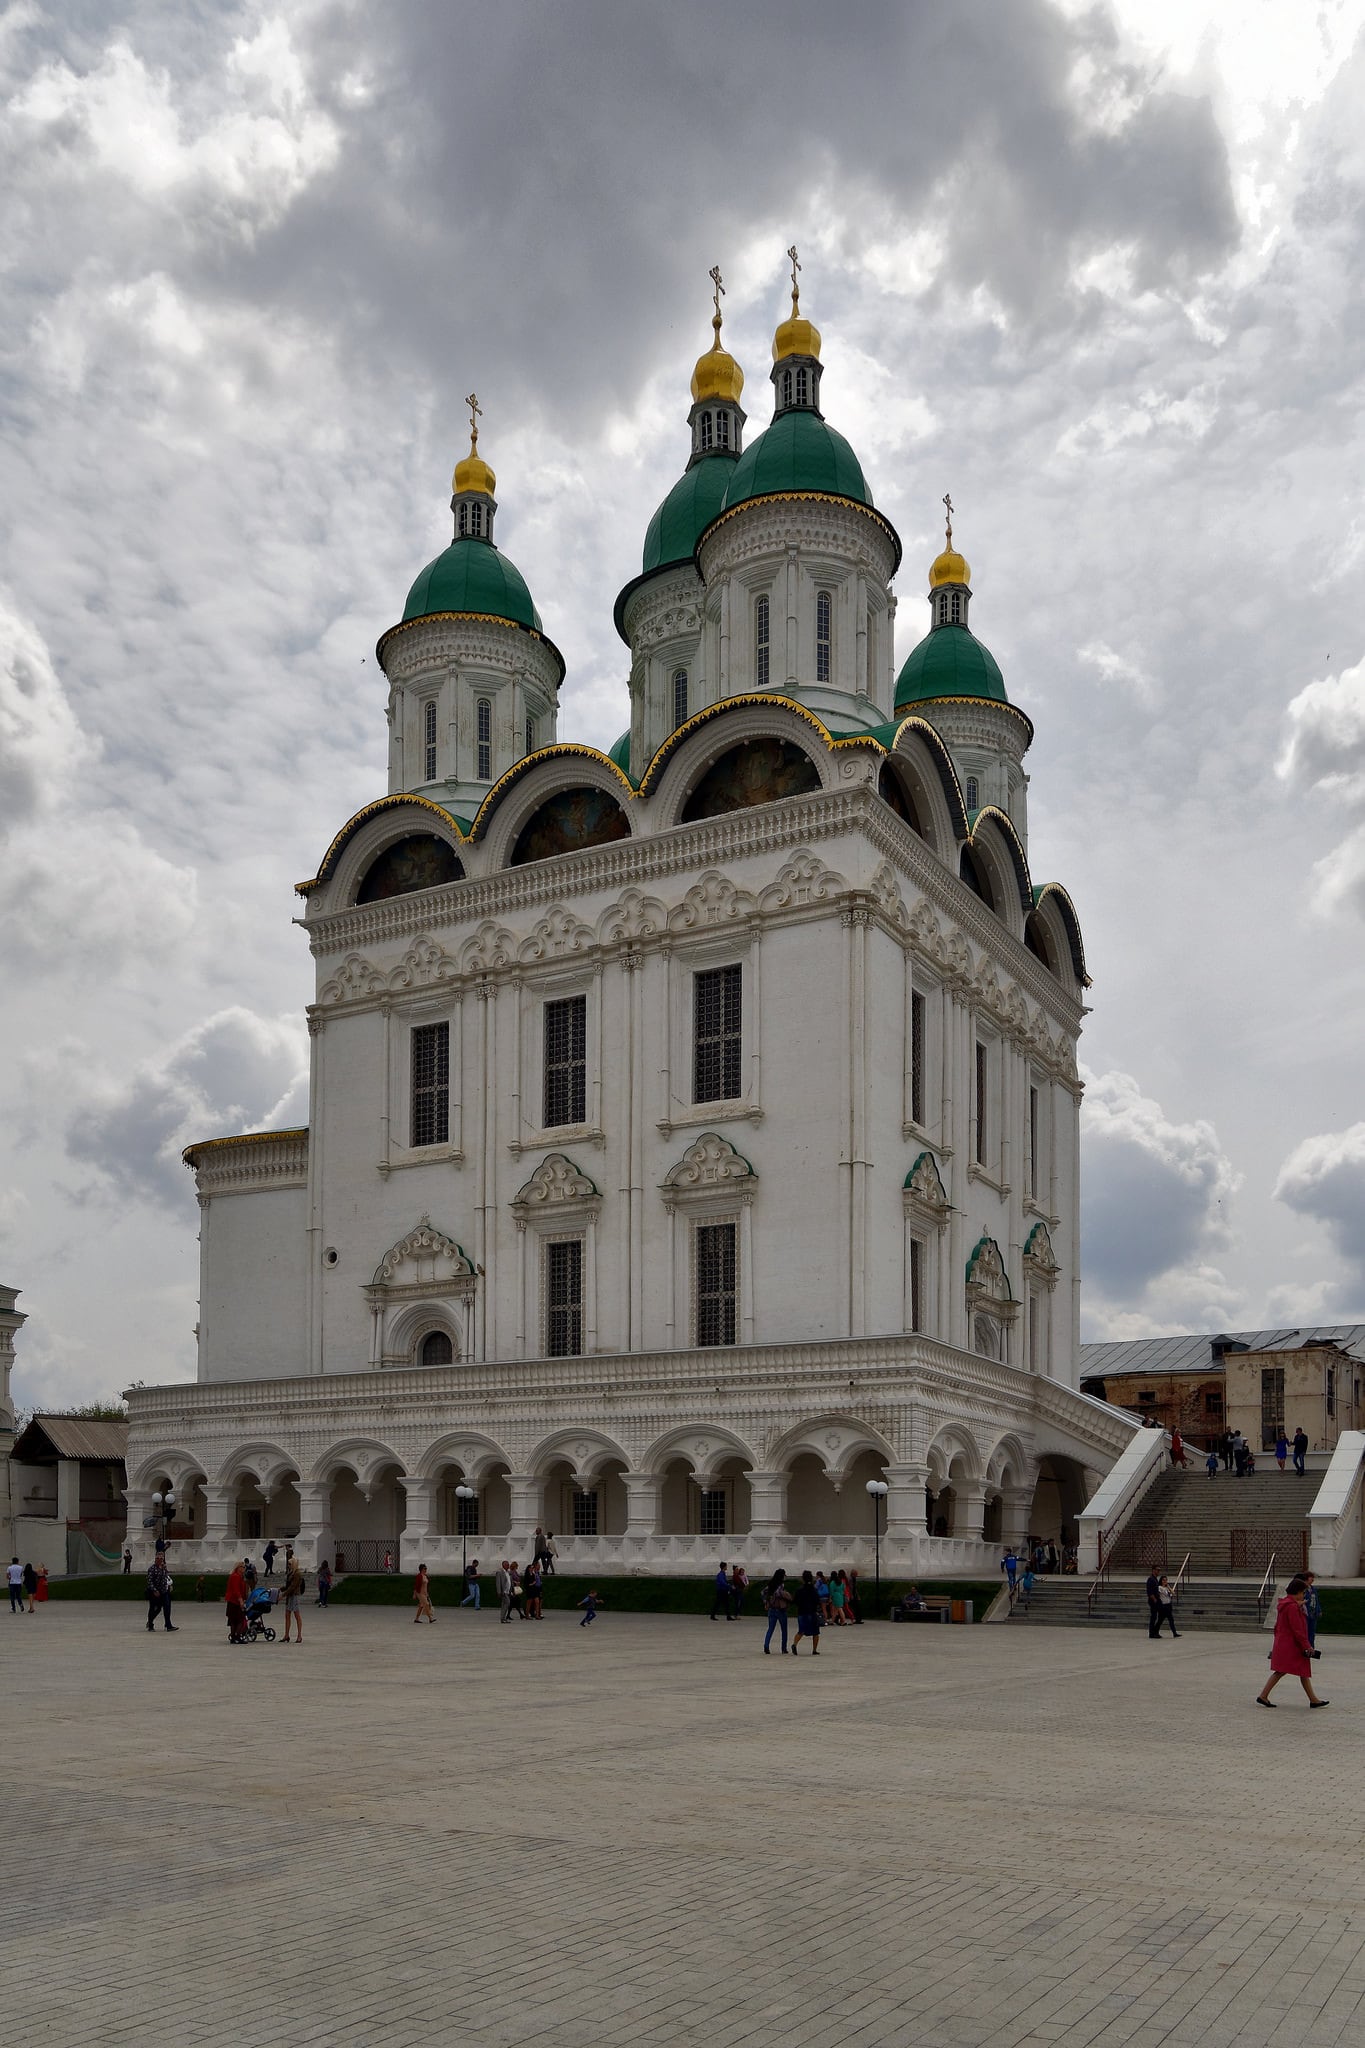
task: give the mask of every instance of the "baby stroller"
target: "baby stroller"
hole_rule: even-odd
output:
[[[247,1626],[245,1640],[253,1643],[262,1636],[268,1643],[275,1640],[276,1632],[269,1624],[273,1603],[272,1591],[259,1585],[249,1593],[245,1607]]]

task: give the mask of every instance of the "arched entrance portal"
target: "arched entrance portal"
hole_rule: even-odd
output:
[[[383,1570],[386,1555],[396,1569],[403,1530],[406,1524],[406,1492],[398,1483],[398,1467],[391,1463],[373,1469],[362,1487],[354,1468],[341,1463],[332,1476],[328,1520],[332,1532],[338,1572],[373,1572]]]
[[[1078,1517],[1089,1496],[1085,1468],[1076,1460],[1060,1454],[1050,1454],[1041,1460],[1028,1523],[1028,1534],[1036,1539],[1061,1545],[1078,1543],[1079,1538]]]

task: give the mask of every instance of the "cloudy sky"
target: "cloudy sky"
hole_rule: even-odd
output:
[[[926,0],[641,6],[638,0],[184,6],[14,0],[0,18],[0,1279],[25,1291],[16,1397],[48,1406],[193,1372],[197,1213],[179,1151],[192,1137],[303,1120],[310,963],[292,893],[344,818],[385,787],[384,687],[372,653],[418,568],[449,538],[449,469],[464,446],[462,395],[477,386],[502,509],[499,532],[569,663],[559,731],[608,745],[628,722],[624,657],[610,618],[654,505],[684,465],[690,364],[709,339],[709,265],[727,275],[727,340],[747,368],[754,430],[767,419],[766,359],[793,237],[825,348],[824,400],[905,541],[898,660],[923,630],[920,596],[946,488],[974,574],[974,623],[1037,725],[1030,810],[1033,873],[1065,882],[1080,906],[1095,986],[1085,1038],[1087,1335],[1365,1317],[1365,500],[1365,0]]]

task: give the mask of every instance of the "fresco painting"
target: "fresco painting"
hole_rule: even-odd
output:
[[[878,791],[881,797],[908,826],[921,837],[923,833],[913,803],[897,770],[888,764],[883,764],[879,774]]]
[[[817,771],[805,753],[789,741],[762,736],[740,744],[723,754],[705,773],[690,794],[683,809],[682,822],[691,822],[817,790],[822,786]]]
[[[412,835],[399,840],[384,850],[371,865],[363,879],[355,901],[361,905],[439,886],[464,877],[464,868],[449,842],[432,835]]]
[[[594,787],[577,787],[554,795],[538,808],[520,833],[509,864],[515,866],[629,837],[630,827],[624,812],[609,793]]]

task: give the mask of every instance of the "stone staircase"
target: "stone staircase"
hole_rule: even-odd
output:
[[[1046,1577],[1037,1579],[1027,1608],[1018,1599],[1008,1617],[1010,1625],[1036,1625],[1145,1630],[1147,1626],[1145,1579],[1113,1577],[1100,1588],[1092,1612],[1087,1606],[1091,1580],[1073,1577]],[[1256,1595],[1261,1579],[1249,1576],[1235,1579],[1186,1580],[1176,1607],[1176,1627],[1180,1632],[1255,1631],[1259,1626]]]
[[[1150,1554],[1140,1551],[1140,1532],[1162,1530],[1166,1537],[1166,1569],[1173,1579],[1188,1552],[1191,1576],[1228,1576],[1231,1572],[1231,1533],[1234,1529],[1283,1533],[1288,1540],[1280,1547],[1272,1534],[1262,1541],[1249,1571],[1259,1583],[1272,1549],[1277,1551],[1276,1576],[1281,1582],[1307,1560],[1303,1548],[1309,1510],[1322,1484],[1322,1473],[1280,1473],[1271,1461],[1271,1468],[1241,1479],[1221,1471],[1212,1482],[1201,1467],[1166,1472],[1153,1484],[1119,1537],[1115,1555],[1116,1567],[1131,1569],[1150,1564]]]

